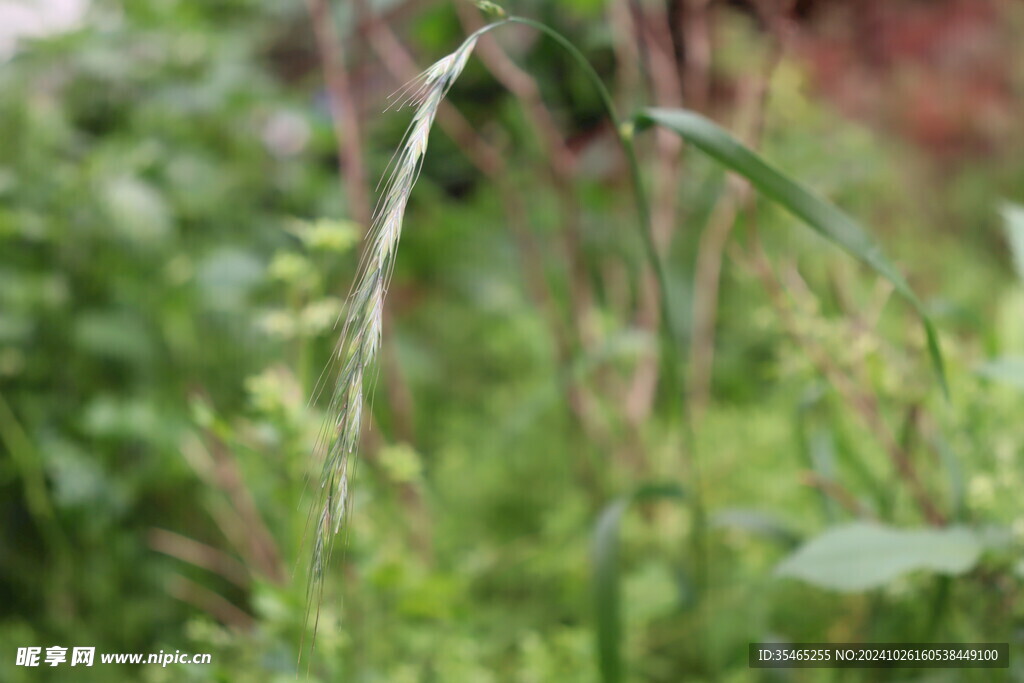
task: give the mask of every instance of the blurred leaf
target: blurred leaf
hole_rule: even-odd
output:
[[[42,442],[47,462],[47,471],[53,483],[53,502],[60,507],[67,507],[86,504],[94,504],[111,507],[114,496],[114,487],[110,486],[97,460],[91,457],[72,442],[58,438],[49,438]]]
[[[15,313],[7,313],[0,310],[0,343],[10,343],[23,342],[29,338],[33,330],[34,322],[32,318],[27,315]]]
[[[358,244],[360,236],[365,231],[356,223],[352,221],[336,221],[324,219],[319,219],[314,225],[311,231],[306,237],[306,242],[310,249],[343,253],[351,250]]]
[[[160,194],[147,183],[132,177],[120,177],[112,180],[105,184],[101,192],[105,208],[115,229],[131,241],[142,244],[152,244],[166,239],[171,231],[171,221],[168,209]]]
[[[399,611],[403,614],[413,617],[432,619],[443,619],[449,617],[452,612],[459,594],[459,587],[457,581],[448,575],[432,574],[420,580],[416,581],[406,588],[397,605]]]
[[[275,309],[264,312],[256,321],[256,325],[261,331],[270,336],[274,336],[287,339],[293,337],[297,334],[299,327],[299,321],[296,316],[290,310],[282,309]]]
[[[681,500],[685,498],[684,490],[676,484],[652,484],[641,487],[632,494],[618,499],[607,506],[598,518],[592,541],[593,589],[598,665],[602,680],[606,683],[612,683],[623,680],[624,671],[621,650],[621,616],[618,561],[619,529],[622,517],[631,504],[663,498]]]
[[[1024,282],[1024,207],[1007,201],[1000,209],[1004,222],[1004,228],[1013,259],[1014,267],[1019,278]]]
[[[410,446],[404,443],[391,445],[382,448],[378,455],[380,464],[394,483],[408,483],[416,480],[421,476],[423,467],[420,455]]]
[[[293,418],[302,408],[304,399],[303,392],[290,369],[283,366],[273,366],[265,369],[259,373],[249,377],[245,381],[245,386],[250,398],[251,405],[259,412],[270,415],[289,416]]]
[[[251,290],[263,278],[263,270],[258,259],[248,251],[230,248],[222,248],[206,256],[197,268],[197,280],[207,304],[211,309],[221,311],[237,309],[244,304]]]
[[[770,514],[757,510],[738,508],[729,508],[717,512],[710,518],[711,525],[715,527],[737,529],[771,540],[789,549],[799,543],[800,535],[785,522]]]
[[[645,563],[624,578],[622,591],[629,609],[625,617],[626,623],[641,624],[671,614],[677,607],[676,602],[666,598],[679,592],[678,580],[673,574],[669,565],[663,561],[653,561]]]
[[[118,399],[108,396],[100,396],[89,402],[83,410],[82,418],[82,428],[87,434],[98,437],[131,438],[154,441],[164,432],[159,413],[151,403],[137,399]]]
[[[151,361],[156,355],[156,348],[152,337],[138,316],[124,311],[104,310],[82,313],[75,319],[74,332],[74,342],[81,351],[101,357],[118,359],[133,362],[141,365]]]
[[[858,522],[831,528],[805,544],[781,563],[776,570],[777,575],[799,579],[816,586],[843,592],[856,592],[880,587],[908,572],[921,570],[949,574],[962,574],[975,566],[981,554],[983,543],[976,533],[963,527],[936,529],[904,530],[871,523]]]
[[[302,309],[299,316],[303,333],[310,335],[316,335],[326,332],[337,324],[342,313],[344,305],[342,300],[334,297],[325,297],[311,302]]]
[[[991,360],[976,369],[977,374],[987,379],[1009,385],[1024,391],[1024,357],[1012,356],[1007,356]]]
[[[282,251],[275,254],[268,268],[269,275],[273,278],[288,283],[295,283],[306,277],[315,270],[310,262],[304,256],[286,251]]]
[[[745,177],[760,192],[780,204],[825,238],[848,251],[894,285],[895,289],[912,305],[922,318],[930,356],[937,377],[944,393],[948,396],[948,388],[937,333],[923,305],[901,274],[888,260],[869,236],[853,219],[833,205],[820,198],[770,165],[709,119],[690,111],[652,108],[644,110],[635,118],[639,125],[659,124],[676,132],[687,141],[727,167]]]

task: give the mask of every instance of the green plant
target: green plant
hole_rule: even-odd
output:
[[[686,494],[677,484],[646,486],[609,504],[602,512],[595,525],[592,543],[593,587],[593,610],[598,658],[598,669],[603,681],[620,681],[625,673],[621,650],[621,600],[619,588],[620,575],[619,562],[619,528],[623,516],[631,506],[663,499],[670,501],[685,502]]]
[[[921,302],[867,234],[850,217],[785,176],[704,117],[687,110],[645,109],[629,120],[620,120],[606,86],[579,50],[566,38],[542,22],[506,15],[489,2],[481,9],[501,19],[472,33],[455,52],[440,60],[395,96],[398,107],[411,103],[416,107],[406,137],[397,152],[365,244],[362,267],[348,304],[348,313],[335,354],[341,370],[331,392],[330,417],[321,440],[325,454],[318,500],[314,508],[315,532],[310,573],[310,605],[320,600],[324,570],[330,558],[333,536],[340,530],[349,502],[349,466],[358,444],[364,399],[364,384],[379,349],[382,331],[384,298],[396,255],[406,208],[426,151],[428,137],[441,102],[463,70],[481,35],[507,24],[523,24],[546,34],[576,61],[597,91],[629,162],[640,226],[648,260],[659,285],[664,376],[672,414],[678,415],[680,371],[664,269],[652,235],[651,221],[633,135],[655,124],[674,131],[720,163],[748,179],[755,188],[789,210],[820,235],[848,251],[892,283],[896,290],[913,305],[924,321],[928,351],[941,388],[946,392],[946,379],[936,331]],[[623,673],[618,651],[617,600],[610,586],[614,585],[614,530],[628,501],[615,504],[599,523],[597,576],[598,592],[609,601],[598,623],[599,665],[605,681],[618,681]],[[703,557],[707,523],[699,482],[694,481],[690,500],[696,521],[694,553]]]
[[[1019,427],[1024,385],[1024,288],[1021,277],[1024,134],[1011,126],[1024,85],[1012,70],[1024,61],[1024,4],[1000,3],[950,26],[948,3],[887,2],[877,27],[888,35],[883,69],[845,3],[800,3],[800,13],[775,13],[780,2],[521,0],[507,7],[549,25],[584,55],[621,113],[612,125],[592,73],[552,36],[517,21],[481,38],[438,113],[408,209],[375,358],[363,371],[363,424],[334,557],[311,604],[304,579],[315,530],[304,512],[322,473],[323,445],[314,453],[334,386],[317,390],[348,308],[337,283],[352,281],[374,189],[412,112],[381,115],[383,97],[489,22],[464,0],[217,0],[93,0],[73,3],[38,0],[20,13],[71,3],[86,13],[58,33],[18,37],[0,21],[0,681],[15,683],[68,678],[64,668],[14,666],[15,649],[29,645],[96,645],[98,651],[209,651],[214,663],[198,668],[75,667],[76,681],[294,681],[307,604],[319,607],[315,652],[303,652],[298,677],[320,681],[592,683],[612,658],[627,681],[760,681],[745,659],[751,641],[1011,642],[1011,670],[944,672],[959,681],[1021,678],[1024,435]],[[871,229],[939,327],[952,398],[937,392],[917,315],[888,282],[698,146],[709,122]],[[595,552],[599,537],[612,547],[608,514],[648,482],[678,482],[687,497],[631,504],[615,526],[618,554]],[[948,60],[912,61],[916,32],[888,29],[900,13],[950,39]],[[948,116],[999,141],[936,154],[935,124]],[[620,136],[632,134],[646,197],[637,208]],[[632,115],[638,106],[688,121],[691,138]],[[952,66],[978,96],[965,103],[934,72]],[[823,31],[853,49],[841,63],[819,59]],[[843,680],[904,680],[908,672],[844,672]],[[652,264],[637,210],[648,208],[658,264]],[[793,671],[796,681],[830,681],[832,672]],[[687,360],[675,377],[667,351]],[[989,63],[980,81],[967,63]]]
[[[341,369],[332,391],[329,409],[332,422],[324,431],[325,459],[320,484],[321,493],[318,508],[311,570],[312,590],[316,591],[321,584],[324,568],[330,560],[330,540],[340,529],[348,504],[349,460],[357,445],[362,422],[364,374],[377,356],[382,331],[384,295],[393,266],[407,203],[426,151],[429,134],[441,101],[465,66],[476,42],[476,36],[471,36],[459,49],[436,63],[403,91],[397,94],[399,108],[408,102],[415,104],[415,112],[406,137],[397,154],[380,203],[373,218],[361,272],[350,299],[345,323],[335,353],[341,364]]]

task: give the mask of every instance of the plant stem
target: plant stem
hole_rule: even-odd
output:
[[[658,291],[662,341],[662,361],[667,377],[668,410],[670,415],[681,415],[685,407],[682,397],[682,376],[680,362],[676,347],[677,341],[668,300],[667,278],[654,238],[651,216],[639,163],[634,144],[632,121],[621,121],[609,90],[588,60],[566,37],[543,23],[527,18],[512,16],[482,28],[472,35],[477,36],[508,23],[516,23],[532,27],[548,36],[562,47],[582,69],[597,91],[607,114],[614,126],[616,135],[628,161],[641,234],[647,258],[655,275]],[[691,497],[694,522],[693,546],[698,594],[704,590],[708,574],[708,560],[706,530],[707,516],[703,500],[700,471],[694,455],[696,443],[690,422],[684,415],[684,439],[690,455]]]
[[[706,590],[708,576],[707,515],[703,499],[700,470],[695,457],[695,436],[688,416],[682,415],[685,405],[682,399],[682,376],[680,362],[676,347],[677,339],[668,302],[667,278],[654,238],[651,216],[633,138],[633,122],[620,119],[609,90],[588,60],[567,38],[547,25],[527,18],[513,16],[484,27],[472,35],[480,35],[505,23],[517,23],[532,27],[548,36],[565,49],[596,88],[606,112],[614,127],[616,135],[628,161],[641,234],[647,258],[655,275],[661,321],[660,330],[662,337],[662,363],[666,373],[669,414],[683,417],[685,449],[690,453],[691,503],[694,530],[692,541],[698,597]]]
[[[531,27],[547,35],[564,49],[581,68],[598,93],[604,108],[615,129],[616,136],[628,160],[633,191],[639,222],[640,232],[648,261],[656,277],[663,342],[662,357],[666,372],[670,414],[680,412],[682,408],[680,362],[676,347],[676,334],[668,302],[667,281],[664,268],[654,239],[649,208],[633,140],[632,124],[620,119],[611,94],[598,74],[588,60],[565,36],[543,23],[525,17],[511,16],[481,28],[472,35],[478,36],[508,23],[517,23]]]

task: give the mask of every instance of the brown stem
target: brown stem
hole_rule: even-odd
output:
[[[549,160],[553,187],[558,197],[562,221],[563,248],[569,267],[569,308],[575,340],[568,338],[559,340],[560,363],[566,369],[571,362],[573,343],[585,348],[593,343],[594,332],[589,318],[592,307],[592,295],[582,251],[582,229],[578,202],[573,181],[576,159],[574,153],[565,142],[551,113],[543,102],[537,82],[509,57],[490,34],[479,39],[476,49],[476,54],[492,74],[522,105],[527,119],[535,130],[544,150],[545,157]],[[569,382],[567,398],[571,409],[586,434],[594,436],[599,428],[594,418],[597,414],[591,397],[576,382]],[[466,3],[457,3],[456,7],[466,32],[472,32],[482,27],[483,23],[475,10]]]
[[[638,43],[645,46],[649,80],[657,105],[664,107],[682,107],[683,99],[666,10],[650,17],[638,4],[634,4],[632,12],[625,13],[632,18]],[[658,250],[665,254],[670,247],[677,216],[677,189],[680,175],[679,160],[682,148],[682,139],[666,130],[660,129],[655,132],[656,167],[651,217],[653,239]],[[637,428],[647,419],[653,407],[658,377],[658,358],[656,354],[648,354],[639,361],[626,395],[624,408],[627,419]],[[647,268],[642,276],[636,326],[653,334],[659,322],[660,301],[655,275]]]
[[[802,482],[806,485],[817,489],[836,502],[857,518],[871,517],[871,513],[844,487],[840,483],[822,476],[814,472],[809,471],[802,474]]]
[[[699,111],[706,110],[710,102],[710,81],[712,57],[712,35],[710,23],[710,0],[682,0],[681,30],[685,47],[684,61],[683,91],[687,107]]]
[[[182,601],[188,603],[209,614],[223,624],[245,630],[253,628],[256,622],[254,618],[221,595],[183,576],[178,575],[171,578],[168,583],[168,593]]]
[[[544,149],[545,156],[551,163],[552,181],[558,197],[562,216],[564,248],[569,268],[570,310],[578,339],[586,347],[593,336],[588,317],[591,307],[591,294],[585,265],[582,255],[582,229],[573,179],[576,159],[574,153],[565,142],[553,117],[541,98],[540,90],[535,80],[512,61],[491,35],[485,35],[477,42],[476,53],[495,78],[511,92],[522,105],[528,121],[536,131]],[[477,12],[467,3],[457,3],[456,7],[466,31],[471,33],[484,25]]]
[[[635,34],[629,0],[613,0],[608,6],[608,20],[612,36],[612,44],[615,55],[617,86],[616,90],[625,101],[622,108],[628,111],[634,109],[634,101],[638,101],[640,97],[642,71],[640,50]]]
[[[552,169],[557,177],[572,178],[575,162],[574,154],[565,143],[554,118],[543,102],[537,82],[510,59],[490,33],[479,38],[475,51],[477,55],[498,81],[521,102],[532,126],[536,129],[544,146],[547,157],[551,159]],[[460,2],[455,5],[466,32],[476,31],[484,25],[476,10],[467,3]]]
[[[214,465],[213,474],[219,488],[225,493],[233,508],[244,522],[250,559],[254,564],[270,581],[279,584],[284,581],[283,563],[275,540],[264,520],[245,482],[233,453],[215,435],[209,434],[209,445]]]
[[[343,53],[328,0],[306,0],[307,8],[311,19],[327,90],[335,133],[338,155],[345,181],[344,188],[349,200],[353,217],[367,230],[370,224],[372,210],[362,151],[359,116],[344,59]]]
[[[208,503],[211,516],[224,536],[251,570],[276,583],[283,581],[284,573],[276,542],[266,526],[247,489],[231,453],[213,434],[206,433],[209,444],[198,437],[189,438],[183,443],[181,452],[187,463],[201,480],[210,487],[223,493],[224,497],[214,497]]]
[[[217,548],[177,533],[157,528],[151,528],[148,538],[150,547],[157,551],[217,574],[239,587],[248,587],[250,583],[250,575],[246,566],[232,556]]]
[[[694,421],[699,421],[709,401],[713,370],[722,263],[737,215],[748,206],[752,198],[751,188],[745,180],[733,177],[726,185],[724,195],[715,206],[699,242],[695,273],[692,338],[689,357],[688,399]],[[781,34],[776,34],[774,46],[762,72],[740,92],[739,112],[747,122],[741,126],[750,146],[756,148],[762,136],[771,80],[784,54],[785,42]]]

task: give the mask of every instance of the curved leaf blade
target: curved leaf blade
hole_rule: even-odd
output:
[[[843,248],[890,282],[899,294],[913,306],[922,319],[930,358],[943,392],[948,398],[948,387],[937,333],[921,302],[899,271],[892,265],[869,235],[850,216],[785,175],[742,144],[723,129],[708,119],[691,111],[678,109],[650,108],[639,112],[634,120],[638,127],[660,125],[674,131],[689,143],[731,170],[743,176],[761,193],[782,206],[822,236]]]
[[[621,599],[619,587],[618,551],[620,520],[632,504],[660,498],[682,500],[686,497],[682,488],[674,484],[653,484],[641,487],[631,494],[617,499],[604,508],[596,522],[592,543],[593,591],[598,666],[603,683],[617,683],[623,680],[624,670],[621,651]]]

